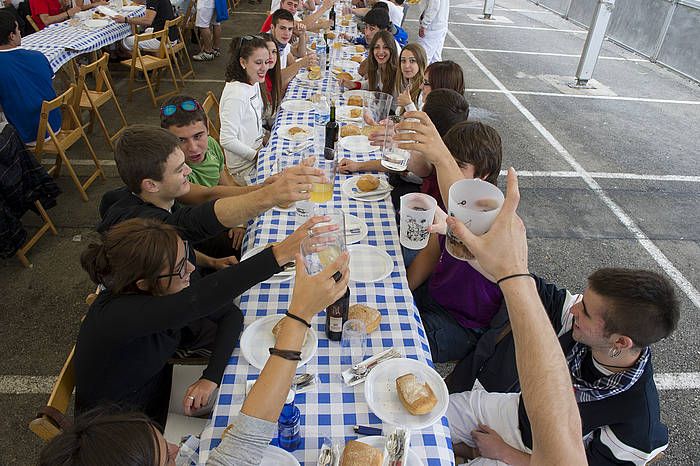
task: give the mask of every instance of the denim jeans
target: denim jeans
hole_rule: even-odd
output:
[[[471,329],[465,328],[443,307],[430,296],[428,289],[428,281],[413,292],[415,301],[421,316],[431,350],[433,362],[440,363],[451,361],[460,360],[472,352],[484,329]]]

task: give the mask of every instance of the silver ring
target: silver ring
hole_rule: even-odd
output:
[[[187,398],[193,400],[194,402],[195,398],[196,397],[194,397],[190,395],[191,396],[187,396]]]

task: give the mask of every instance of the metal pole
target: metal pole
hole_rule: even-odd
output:
[[[485,0],[484,3],[483,14],[483,18],[486,19],[491,19],[491,17],[493,13],[495,2],[495,0]]]
[[[597,4],[580,59],[576,73],[576,83],[572,84],[571,87],[587,88],[589,79],[591,79],[601,50],[605,35],[615,2],[615,0],[598,0]]]

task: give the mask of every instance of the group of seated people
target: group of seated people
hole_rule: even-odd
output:
[[[298,0],[284,0],[270,18],[269,33],[234,38],[220,108],[220,144],[208,134],[208,119],[197,99],[183,95],[170,98],[160,109],[161,128],[138,125],[126,129],[115,146],[115,162],[124,187],[105,194],[100,205],[99,243],[89,245],[80,262],[92,280],[103,288],[82,322],[75,350],[77,422],[45,447],[40,464],[118,464],[123,455],[145,455],[146,464],[172,464],[176,451],[160,434],[167,419],[171,380],[170,358],[177,354],[209,356],[205,371],[180,395],[183,412],[194,415],[210,404],[244,321],[232,299],[296,261],[297,269],[293,295],[276,348],[298,352],[306,329],[302,324],[343,294],[349,281],[347,253],[317,275],[307,276],[298,254],[300,241],[311,232],[325,231],[325,217],[313,217],[286,239],[239,264],[241,242],[247,221],[274,206],[308,198],[312,183],[322,182],[322,173],[308,160],[258,184],[253,184],[259,151],[264,147],[287,85],[300,69],[315,63],[316,56],[305,48],[305,34],[321,16],[306,24],[293,17]],[[491,231],[477,238],[452,218],[445,220],[476,257],[475,263],[459,261],[445,252],[445,221],[437,221],[427,247],[413,256],[405,251],[408,278],[435,362],[459,361],[447,381],[451,393],[448,417],[456,454],[483,464],[644,464],[666,448],[669,434],[660,419],[658,395],[653,380],[650,346],[674,332],[680,314],[673,288],[667,279],[652,271],[612,268],[593,271],[582,294],[573,294],[529,272],[525,231],[516,211],[519,198],[515,173],[509,172],[506,201]],[[496,185],[502,164],[502,140],[496,128],[470,118],[462,68],[454,62],[430,59],[420,43],[401,44],[382,1],[365,11],[365,36],[370,48],[362,82],[342,82],[345,87],[383,91],[394,96],[405,117],[394,140],[412,153],[407,172],[391,174],[395,202],[400,194],[419,191],[433,196],[444,209],[450,185],[463,178],[479,178]],[[209,464],[258,464],[265,446],[276,434],[276,422],[296,368],[296,362],[272,355]],[[17,47],[18,34],[0,12],[0,51]],[[384,170],[378,161],[360,162],[343,159],[338,166],[343,173]],[[143,414],[105,413],[105,405]],[[5,95],[0,74],[0,100]]]

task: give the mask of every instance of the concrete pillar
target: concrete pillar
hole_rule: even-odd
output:
[[[599,0],[591,22],[584,47],[582,52],[576,73],[576,82],[573,87],[587,87],[588,81],[592,78],[593,72],[597,62],[605,35],[615,2],[615,0]]]
[[[483,15],[484,19],[491,19],[491,17],[493,13],[495,2],[495,0],[485,0],[484,2]]]

